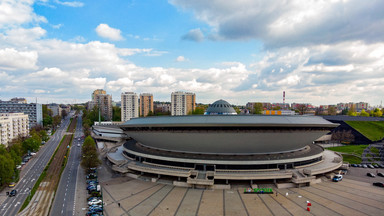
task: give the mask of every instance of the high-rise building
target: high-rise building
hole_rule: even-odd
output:
[[[100,94],[107,94],[105,90],[101,89],[99,89],[95,90],[92,94],[92,101],[96,103],[96,105],[97,105],[96,101],[97,102],[96,96]]]
[[[126,92],[121,94],[121,120],[123,121],[127,121],[131,119],[131,118],[135,118],[139,117],[139,100],[137,94],[133,92]]]
[[[101,116],[103,116],[104,120],[107,121],[111,121],[112,119],[112,96],[108,94],[96,94],[94,100],[95,98],[95,105],[98,105],[99,107]]]
[[[7,146],[8,144],[11,140],[20,136],[25,137],[29,135],[29,123],[28,116],[27,114],[19,113],[0,113],[0,144]]]
[[[16,98],[12,98],[10,101],[12,102],[19,103],[27,103],[27,100],[24,98],[20,98],[14,97]]]
[[[187,92],[183,92],[177,91],[179,92],[172,92],[171,97],[171,115],[186,115],[190,114],[195,110],[196,106],[196,95],[193,93]]]
[[[42,125],[43,119],[42,109],[42,105],[41,104],[31,103],[30,104],[24,103],[20,103],[8,101],[1,101],[0,104],[0,113],[23,113],[28,115],[29,121],[29,128],[33,127],[37,125]]]
[[[149,112],[154,112],[153,99],[153,95],[149,93],[143,93],[141,94],[140,95],[140,116],[144,116],[144,117],[148,116]]]

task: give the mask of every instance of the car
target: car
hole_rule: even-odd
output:
[[[102,200],[94,200],[92,201],[88,201],[88,205],[90,206],[93,205],[101,204],[102,202]]]
[[[358,165],[357,164],[353,164],[350,166],[354,167],[358,167]]]
[[[86,214],[86,216],[102,216],[102,214],[100,213],[95,212],[91,211],[88,211]]]
[[[361,164],[357,164],[357,165],[360,169],[362,166]]]
[[[374,182],[373,185],[376,186],[380,187],[384,187],[384,182]]]
[[[378,176],[384,177],[384,173],[378,172],[380,173],[377,173]]]
[[[78,144],[76,145],[79,147],[82,145]]]
[[[376,164],[372,166],[374,166],[374,168],[381,168]]]
[[[340,174],[345,175],[348,173],[348,170],[341,170]]]
[[[372,177],[372,178],[376,176],[372,173],[367,173],[367,176]]]
[[[339,174],[337,175],[335,175],[332,180],[335,182],[338,182],[342,180],[343,178],[343,176]]]
[[[99,197],[90,197],[86,200],[90,201],[95,199],[99,200],[101,198]]]
[[[43,145],[47,142],[43,141],[42,140],[41,145]]]
[[[23,161],[22,161],[21,165],[25,165],[27,163]]]
[[[87,180],[86,182],[87,184],[92,183],[98,183],[98,181],[96,180]]]
[[[381,168],[384,168],[384,165],[380,164],[377,165]]]
[[[35,152],[31,152],[30,155],[33,156],[37,154]]]
[[[21,165],[17,165],[16,167],[17,169],[21,169],[23,167]]]
[[[91,205],[93,206],[89,206],[89,210],[92,211],[98,212],[103,210],[102,205]]]
[[[89,209],[94,208],[102,208],[102,205],[100,204],[96,204],[98,205],[93,205],[89,206]]]
[[[98,176],[92,173],[90,174],[89,174],[85,177],[88,179],[96,179],[97,177]]]
[[[367,166],[372,169],[376,168],[372,165],[370,164],[369,164]]]
[[[363,168],[367,168],[369,167],[365,164],[363,164],[362,166]]]
[[[9,197],[16,196],[17,194],[17,190],[13,189],[15,190],[13,190],[10,192],[9,193]]]
[[[9,184],[8,187],[11,188],[15,187],[16,184],[13,182]]]

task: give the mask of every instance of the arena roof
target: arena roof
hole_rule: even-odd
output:
[[[210,105],[209,106],[205,112],[204,115],[237,115],[236,111],[234,109],[227,101],[223,100],[219,100]]]
[[[121,125],[122,128],[137,127],[203,127],[231,127],[235,126],[242,127],[282,127],[327,127],[332,128],[339,125],[330,122],[318,116],[274,116],[252,115],[189,115],[187,116],[176,116],[156,117],[134,118]]]

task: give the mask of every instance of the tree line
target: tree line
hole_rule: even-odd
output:
[[[19,137],[11,141],[7,147],[1,144],[0,147],[0,184],[1,186],[17,180],[19,176],[19,170],[15,167],[21,164],[23,155],[24,156],[29,152],[34,152],[38,151],[42,141],[48,141],[49,138],[45,130],[40,126],[37,126],[31,129],[29,137]]]

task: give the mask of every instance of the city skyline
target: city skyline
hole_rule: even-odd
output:
[[[231,1],[192,1],[180,0],[158,1],[117,1],[112,4],[107,1],[75,1],[21,0],[17,1],[0,1],[0,17],[0,100],[8,100],[15,97],[25,97],[30,102],[47,103],[77,103],[89,101],[91,92],[96,89],[104,89],[118,102],[121,92],[152,93],[155,101],[170,101],[170,94],[177,91],[194,92],[198,103],[210,104],[219,99],[224,99],[232,104],[241,105],[254,101],[282,103],[282,91],[286,91],[286,103],[308,103],[319,105],[366,101],[372,106],[381,105],[384,82],[383,62],[384,56],[384,14],[380,11],[384,6],[384,1],[341,1],[323,2],[311,1],[305,2],[293,1],[285,2],[243,1],[239,3]]]

